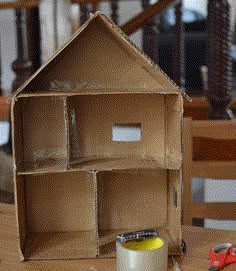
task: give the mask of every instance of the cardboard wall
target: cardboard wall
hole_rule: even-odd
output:
[[[12,133],[13,149],[12,147],[13,155],[13,161],[17,170],[22,171],[24,170],[24,157],[23,152],[24,154],[23,135],[23,130],[22,113],[23,111],[21,102],[17,102],[13,103],[14,107],[12,105]]]
[[[15,179],[15,194],[16,202],[17,222],[17,226],[19,237],[19,249],[21,253],[21,257],[22,259],[22,254],[25,248],[26,238],[28,229],[27,228],[26,220],[27,218],[26,211],[26,206],[25,199],[26,201],[25,188],[24,177],[22,176],[16,176]]]
[[[179,254],[182,240],[182,230],[181,221],[182,211],[181,213],[182,207],[182,172],[179,170],[168,170],[167,174],[168,176],[168,233],[169,239],[171,243],[170,250],[171,254]]]
[[[181,168],[182,162],[182,150],[181,145],[182,139],[181,141],[182,127],[182,121],[183,107],[182,102],[183,104],[183,99],[181,95],[166,95],[165,98],[165,120],[166,124],[165,129],[166,129],[165,133],[166,147],[165,151],[166,167],[170,169],[177,169]]]
[[[26,197],[28,230],[31,232],[48,232],[81,231],[96,230],[95,211],[95,190],[92,175],[84,172],[71,172],[69,173],[57,173],[38,175],[29,175],[25,176]]]

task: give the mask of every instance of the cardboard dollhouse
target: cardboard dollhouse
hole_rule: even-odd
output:
[[[68,43],[18,90],[12,98],[13,144],[15,168],[16,207],[21,259],[70,259],[104,257],[113,257],[115,253],[115,236],[120,233],[152,228],[159,229],[160,235],[168,240],[170,254],[179,254],[181,249],[181,128],[183,95],[176,85],[149,59],[129,41],[125,34],[106,17],[100,13],[96,13],[72,38]]]

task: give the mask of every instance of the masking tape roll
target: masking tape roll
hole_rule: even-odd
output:
[[[148,238],[141,241],[140,240],[136,240],[121,244],[118,240],[116,243],[117,267],[117,271],[167,271],[168,255],[168,245],[166,241],[161,238]]]

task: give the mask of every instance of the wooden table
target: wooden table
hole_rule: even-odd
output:
[[[53,261],[38,261],[20,262],[18,258],[16,226],[14,205],[0,203],[0,271],[116,271],[115,263],[115,259],[87,260]],[[183,237],[187,243],[187,252],[185,256],[177,258],[177,259],[181,264],[183,271],[207,271],[209,266],[208,251],[212,245],[222,242],[231,242],[236,244],[236,232],[230,231],[212,230],[187,226],[183,226]],[[236,264],[232,264],[223,270],[230,271],[236,270]]]

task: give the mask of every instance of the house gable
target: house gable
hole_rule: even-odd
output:
[[[176,85],[154,64],[138,49],[129,41],[125,34],[110,22],[108,18],[98,12],[71,40],[67,45],[63,48],[46,64],[24,85],[19,89],[17,93],[26,94],[55,92],[56,93],[94,93],[92,92],[105,93],[113,92],[117,93],[138,92],[146,92],[168,94],[176,94],[180,91]]]

